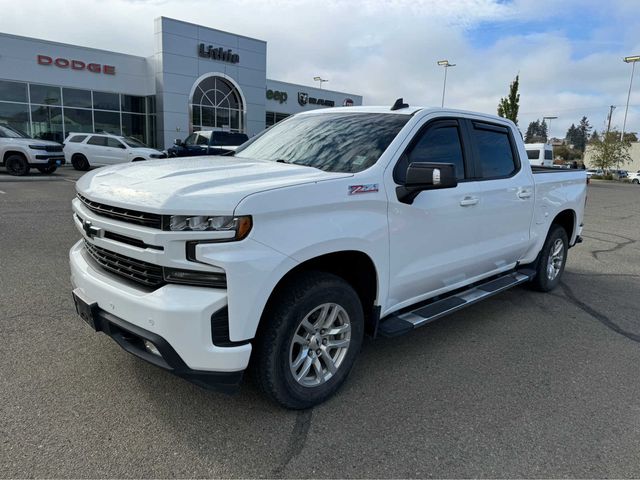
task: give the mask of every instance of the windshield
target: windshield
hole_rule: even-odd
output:
[[[355,173],[365,170],[375,163],[409,119],[410,115],[379,113],[340,113],[298,115],[282,121],[273,126],[238,150],[234,156],[291,163],[308,166],[331,172],[342,172]]]
[[[137,139],[133,137],[123,137],[122,140],[125,143],[130,147],[133,148],[149,148],[149,147]]]
[[[31,138],[27,134],[7,125],[0,125],[0,137],[11,138]]]

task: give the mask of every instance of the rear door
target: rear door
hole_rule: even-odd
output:
[[[92,135],[87,141],[83,148],[83,152],[91,165],[107,165],[111,163],[106,150],[107,144],[107,137],[99,135]]]
[[[512,130],[505,126],[488,122],[465,119],[464,123],[473,153],[477,204],[474,209],[478,221],[473,222],[473,230],[468,233],[473,236],[478,255],[477,267],[483,272],[496,271],[514,266],[528,246],[534,201],[534,189],[533,178],[530,167],[522,164]]]

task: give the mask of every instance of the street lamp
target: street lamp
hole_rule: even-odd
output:
[[[445,67],[444,68],[444,79],[443,90],[441,107],[444,107],[444,103],[446,87],[447,73],[447,69],[451,67],[455,67],[457,65],[449,63],[449,61],[445,59],[446,60],[441,60],[437,62],[437,65]]]
[[[322,86],[323,82],[327,82],[330,81],[326,79],[322,79],[320,76],[316,76],[315,78],[314,76],[314,81],[318,81],[320,83],[320,87],[318,88],[322,89]]]
[[[551,143],[549,142],[551,135],[550,124],[552,119],[556,119],[559,117],[555,116],[543,116],[543,122],[545,122],[545,120],[549,120],[548,125],[547,133],[548,133],[547,143]]]
[[[626,63],[632,63],[632,70],[630,82],[627,99],[624,118],[620,141],[623,141],[624,133],[626,125],[627,114],[632,86],[635,67],[636,62],[640,61],[640,55],[636,56],[632,56],[626,57],[622,60]]]

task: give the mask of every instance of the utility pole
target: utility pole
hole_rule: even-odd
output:
[[[614,105],[610,105],[609,109],[610,108],[608,116],[608,121],[607,128],[604,141],[605,140],[606,142],[606,139],[609,133],[613,110],[617,107]]]

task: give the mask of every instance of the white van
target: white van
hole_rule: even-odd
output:
[[[532,166],[538,166],[553,167],[553,148],[550,144],[544,143],[534,143],[530,144],[525,144],[525,146],[528,158]]]

